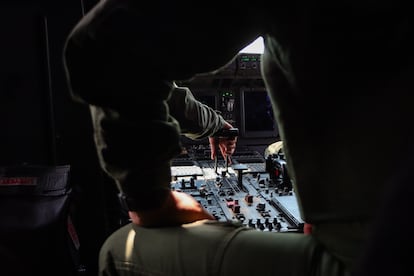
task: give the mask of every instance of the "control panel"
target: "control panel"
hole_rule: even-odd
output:
[[[271,156],[266,159],[258,152],[248,151],[237,152],[233,155],[230,166],[220,159],[217,163],[209,159],[210,154],[208,146],[191,146],[182,157],[175,160],[171,169],[173,178],[171,182],[172,190],[184,192],[190,194],[219,221],[236,220],[248,227],[254,228],[260,231],[281,232],[303,232],[303,222],[301,218],[294,189],[290,180],[286,175],[283,156]]]

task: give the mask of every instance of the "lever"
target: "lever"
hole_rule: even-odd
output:
[[[238,136],[239,135],[239,131],[238,128],[231,128],[229,129],[222,129],[215,133],[213,137],[214,137],[215,141],[216,153],[214,163],[215,161],[215,173],[218,174],[217,170],[218,168],[218,155],[220,151],[219,148],[219,139],[222,138],[234,138]],[[225,172],[227,173],[228,171],[229,157],[230,159],[229,155],[226,155],[225,162]]]

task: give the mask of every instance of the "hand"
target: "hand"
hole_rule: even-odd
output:
[[[214,137],[209,137],[209,141],[211,153],[211,159],[214,160],[217,154],[216,149],[216,144],[218,141],[218,146],[223,157],[225,159],[233,154],[235,150],[237,141],[237,137],[225,138],[227,137],[221,137],[217,139]],[[223,127],[225,129],[231,129],[233,126],[229,123],[227,121]],[[231,159],[229,158],[228,160],[230,165],[231,163]]]
[[[183,192],[171,191],[171,192],[164,204],[159,208],[155,210],[145,211],[129,211],[129,215],[133,223],[141,226],[150,227],[175,226],[193,222],[204,219],[215,220],[214,216],[207,212],[198,201],[197,201],[190,195]]]

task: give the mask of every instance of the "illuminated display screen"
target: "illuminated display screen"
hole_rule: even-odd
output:
[[[242,134],[246,137],[276,137],[278,133],[277,125],[274,118],[273,111],[270,99],[267,94],[266,90],[262,89],[251,89],[247,90],[241,90],[242,110]]]

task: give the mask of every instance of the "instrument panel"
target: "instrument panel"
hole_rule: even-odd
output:
[[[204,157],[209,156],[207,145],[204,152],[200,156],[200,146],[194,146],[181,158],[177,158],[173,163],[171,169],[172,174],[171,189],[187,193],[191,195],[208,211],[219,221],[235,220],[248,227],[254,228],[260,231],[279,232],[302,232],[304,223],[301,219],[295,193],[290,180],[286,181],[283,170],[283,156],[269,156],[267,160],[257,152],[249,151],[234,154],[230,166],[223,159],[215,162]],[[254,161],[252,162],[239,162],[244,161]]]

